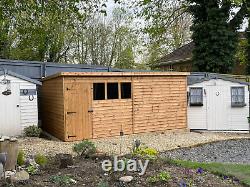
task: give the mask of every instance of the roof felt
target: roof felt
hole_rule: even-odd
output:
[[[39,81],[32,79],[29,78],[22,75],[20,75],[11,71],[7,70],[6,69],[4,74],[4,71],[0,71],[0,76],[5,74],[6,72],[6,75],[9,75],[23,80],[33,83],[37,85],[41,85],[43,84]]]
[[[188,81],[188,85],[191,85],[215,79],[221,79],[227,81],[233,82],[246,85],[250,85],[249,84],[248,82],[241,81],[228,76],[223,75],[215,73],[198,72],[193,72],[195,73],[192,73],[188,76],[187,81]]]
[[[186,76],[190,74],[191,73],[185,72],[61,72],[47,77],[42,80],[46,80],[51,79],[62,76],[75,77],[123,77],[142,76]]]

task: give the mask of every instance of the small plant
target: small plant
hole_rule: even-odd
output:
[[[158,174],[154,176],[152,176],[147,179],[148,181],[148,182],[152,183],[161,182],[167,182],[171,179],[171,175],[167,172],[163,171],[164,172],[161,172]]]
[[[94,155],[96,152],[96,147],[93,142],[92,142],[88,140],[85,140],[81,142],[74,145],[73,147],[73,151],[77,153],[80,157],[80,155],[86,158],[90,158],[89,157]]]
[[[153,159],[157,157],[158,155],[158,154],[157,150],[156,150],[152,148],[144,147],[140,146],[139,148],[135,149],[132,153],[132,155],[138,156],[145,157],[149,159]]]
[[[34,160],[35,158],[35,162],[39,165],[43,167],[47,164],[48,160],[47,160],[46,156],[45,156],[41,154],[36,154]]]
[[[98,185],[98,187],[109,187],[109,186],[108,182],[104,181],[101,181]]]
[[[76,181],[72,178],[69,176],[65,175],[59,176],[61,175],[54,175],[56,176],[51,176],[49,180],[53,183],[60,185],[64,185],[69,186],[76,184]]]
[[[26,127],[24,130],[24,132],[25,136],[30,137],[39,137],[42,131],[41,128],[38,127],[34,125],[32,126]]]
[[[23,166],[25,163],[25,154],[23,150],[21,150],[18,152],[17,163],[19,166]]]
[[[37,167],[33,165],[29,165],[27,168],[27,172],[31,175],[33,175],[37,174],[38,170],[38,168]]]

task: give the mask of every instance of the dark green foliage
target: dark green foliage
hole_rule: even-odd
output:
[[[18,153],[17,162],[18,166],[23,166],[25,163],[25,154],[23,150],[20,150]]]
[[[35,162],[39,165],[44,167],[47,163],[48,162],[47,157],[41,154],[36,154],[35,157]]]
[[[247,73],[249,76],[250,72],[250,26],[249,24],[247,31],[247,43],[248,41],[247,50]],[[250,21],[249,22],[250,24]]]
[[[93,142],[92,142],[88,140],[85,140],[81,142],[74,145],[73,147],[73,151],[77,153],[80,157],[80,155],[86,158],[88,158],[92,156],[96,153],[96,147]]]
[[[30,126],[25,128],[24,131],[25,136],[30,137],[39,137],[42,131],[41,128],[38,127],[34,125],[35,126]]]
[[[55,176],[51,176],[49,180],[54,183],[58,185],[70,186],[75,184],[75,180],[71,177],[66,175],[53,175]]]
[[[193,52],[193,58],[195,69],[195,71],[202,71],[224,73],[229,73],[233,66],[235,59],[235,55],[238,41],[238,37],[237,30],[242,22],[244,17],[244,13],[242,16],[236,15],[232,21],[228,23],[228,19],[230,16],[230,11],[234,6],[233,2],[229,1],[223,1],[221,4],[221,1],[215,0],[202,1],[198,0],[190,0],[188,1],[193,4],[189,6],[189,11],[193,14],[194,20],[191,29],[193,32],[192,38],[195,44],[195,48]]]

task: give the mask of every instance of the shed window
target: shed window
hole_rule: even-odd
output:
[[[94,83],[93,86],[93,96],[94,100],[104,100],[105,98],[105,83]]]
[[[128,83],[121,83],[121,99],[127,99],[131,98],[131,83],[130,82]]]
[[[245,92],[244,87],[232,87],[231,90],[231,103],[232,107],[241,107],[246,105],[245,102]]]
[[[201,88],[195,87],[197,88],[190,88],[190,106],[203,106],[203,89]]]
[[[119,98],[118,89],[118,83],[107,83],[107,99],[118,99]]]

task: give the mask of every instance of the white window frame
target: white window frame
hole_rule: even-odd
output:
[[[189,105],[192,106],[203,106],[203,87],[190,87],[189,90]],[[201,95],[193,95],[192,93],[192,89],[200,89],[201,90],[200,94],[201,92]],[[192,97],[202,97],[200,98],[201,102],[190,102],[192,101]]]
[[[234,107],[242,107],[246,106],[245,99],[245,88],[243,85],[242,87],[238,86],[239,87],[231,87],[231,106]],[[243,91],[241,95],[237,94],[238,95],[232,95],[234,94],[233,90],[236,89],[242,89]],[[243,97],[242,100],[242,102],[235,102],[233,98],[234,97],[238,98],[235,100],[239,100],[239,97]],[[238,90],[237,93],[239,93]]]

